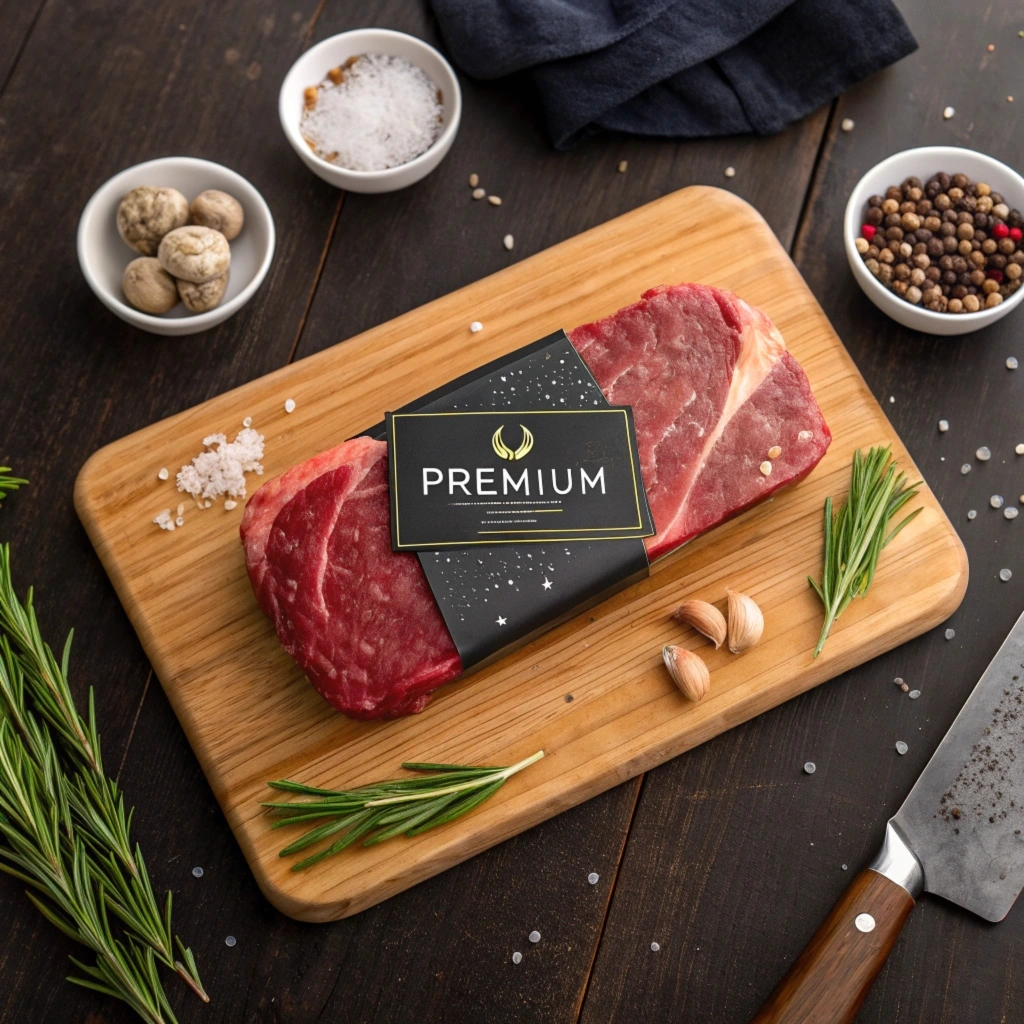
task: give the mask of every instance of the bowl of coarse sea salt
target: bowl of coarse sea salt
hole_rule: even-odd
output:
[[[361,193],[378,193],[398,190],[419,181],[438,165],[454,142],[461,115],[461,94],[456,76],[448,62],[434,48],[411,35],[384,29],[359,29],[330,37],[305,52],[287,73],[279,93],[279,114],[284,134],[303,162],[320,178],[340,188]]]

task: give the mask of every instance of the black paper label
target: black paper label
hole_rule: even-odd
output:
[[[389,453],[392,540],[395,551],[521,543],[598,541],[646,537],[655,533],[642,496],[643,489],[630,409],[621,406],[581,409],[420,412],[387,414]],[[522,384],[523,369],[507,375]]]
[[[539,540],[436,547],[416,552],[465,669],[505,654],[548,629],[650,574],[642,532],[629,539]],[[398,414],[450,412],[487,412],[503,416],[502,443],[514,452],[524,443],[518,427],[528,412],[611,409],[596,382],[562,330],[454,380],[400,410]],[[510,469],[517,478],[523,468],[537,468],[542,450],[534,430],[534,450],[517,460],[497,459],[491,442],[496,426],[486,433],[482,457],[493,461],[468,464]],[[641,521],[654,529],[642,483],[639,489]],[[580,461],[596,460],[611,453],[591,448]],[[371,437],[386,438],[384,422],[366,431]],[[565,464],[559,486],[566,487]],[[609,417],[607,422],[621,421],[621,417]],[[530,499],[540,496],[531,489]]]

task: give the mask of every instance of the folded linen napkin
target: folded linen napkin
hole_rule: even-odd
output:
[[[553,145],[562,150],[601,128],[656,136],[697,137],[753,132],[771,135],[820,106],[860,80],[917,49],[916,41],[891,0],[431,0],[444,37],[457,64],[471,76],[487,80],[527,69],[540,92]]]

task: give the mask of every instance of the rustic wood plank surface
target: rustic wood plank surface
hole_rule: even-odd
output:
[[[649,774],[643,785],[645,812],[629,831],[640,783],[625,785],[354,919],[326,927],[302,926],[275,913],[258,892],[159,686],[148,686],[146,661],[71,509],[71,483],[84,458],[100,444],[286,362],[296,341],[303,355],[318,350],[656,196],[693,182],[720,184],[726,164],[738,169],[729,185],[759,208],[788,247],[796,234],[825,124],[823,111],[772,140],[742,138],[696,143],[604,138],[566,155],[547,150],[532,101],[518,84],[482,87],[463,80],[466,111],[457,145],[435,174],[409,191],[379,198],[346,196],[323,276],[317,270],[339,208],[339,195],[309,176],[287,148],[276,124],[276,85],[306,39],[373,22],[437,39],[419,4],[376,2],[362,5],[318,4],[76,4],[47,0],[0,98],[0,159],[3,165],[0,303],[6,317],[1,452],[36,482],[0,512],[3,538],[14,541],[18,581],[37,585],[49,635],[79,627],[73,674],[78,695],[95,682],[108,755],[140,810],[135,823],[158,885],[173,885],[180,931],[193,944],[215,1002],[208,1008],[177,998],[181,1021],[576,1021],[645,1020],[744,1021],[754,1012],[820,922],[853,871],[870,857],[885,817],[895,810],[1018,610],[1024,570],[1012,525],[983,514],[989,489],[1016,494],[1012,460],[961,480],[955,469],[979,445],[1023,439],[1021,381],[1001,369],[1015,342],[1014,319],[964,342],[924,340],[887,322],[858,292],[843,266],[837,228],[847,189],[874,160],[906,145],[954,139],[1021,165],[1019,107],[1019,7],[1005,0],[975,11],[950,1],[901,0],[923,51],[848,94],[833,117],[797,255],[803,272],[878,395],[898,397],[888,414],[955,521],[977,506],[980,519],[963,527],[974,576],[952,643],[924,637]],[[252,304],[217,332],[170,344],[131,331],[100,308],[77,273],[72,242],[77,214],[94,187],[123,166],[174,151],[222,160],[260,187],[278,220],[279,250],[270,276]],[[1020,910],[995,929],[925,897],[859,1018],[863,1022],[1013,1022],[1024,995]],[[13,883],[0,883],[2,1021],[125,1021],[127,1010],[62,983],[71,947],[39,919]],[[470,169],[489,176],[529,214],[489,225],[454,214]],[[507,958],[534,926],[544,932],[543,955],[513,969]],[[914,705],[894,693],[893,675],[921,682],[926,695]],[[8,10],[31,25],[22,4],[3,6],[4,43],[14,53]],[[62,68],[75,90],[52,92],[54,68]],[[912,746],[907,758],[893,760],[891,744],[902,735]],[[396,282],[387,289],[368,286],[383,265]],[[588,870],[602,873],[597,892],[578,890]],[[939,415],[956,425],[940,442],[932,430]],[[517,234],[513,255],[499,248],[505,229]],[[993,579],[1004,563],[1016,569],[1011,585]],[[837,130],[846,112],[858,122],[849,136]],[[810,756],[820,767],[810,779],[798,769]],[[947,102],[959,110],[952,122],[937,119]]]

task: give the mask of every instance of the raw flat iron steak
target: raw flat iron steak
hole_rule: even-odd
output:
[[[567,334],[611,404],[632,406],[643,477],[657,533],[645,541],[651,561],[809,474],[825,452],[832,438],[801,367],[768,317],[731,293],[704,285],[684,284],[650,289],[637,303]],[[259,605],[274,622],[280,640],[325,700],[347,715],[364,720],[421,712],[434,689],[460,676],[463,666],[416,556],[391,550],[386,442],[359,436],[310,459],[261,486],[250,498],[240,527],[249,576]]]

